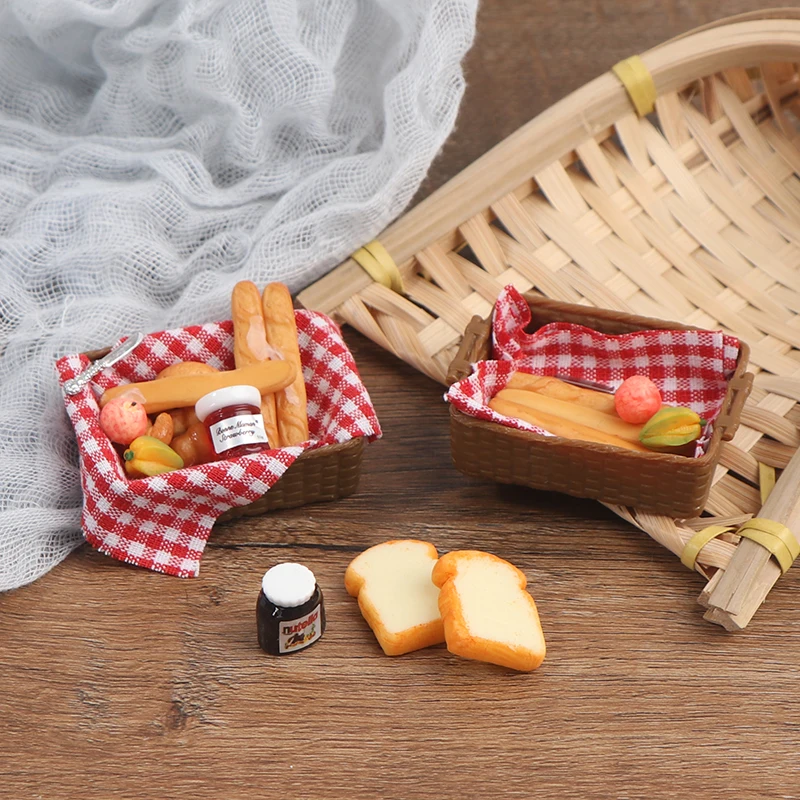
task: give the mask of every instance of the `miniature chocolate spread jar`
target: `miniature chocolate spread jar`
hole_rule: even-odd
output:
[[[257,603],[257,623],[259,644],[264,651],[272,655],[285,655],[304,649],[318,640],[324,633],[326,622],[323,596],[312,571],[299,563],[284,563],[273,567],[264,575]]]

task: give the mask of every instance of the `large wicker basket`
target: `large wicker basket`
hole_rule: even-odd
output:
[[[681,522],[619,506],[614,510],[680,556],[696,531],[715,521],[736,525],[758,513],[777,469],[784,468],[800,443],[796,422],[800,419],[800,304],[800,157],[797,120],[800,116],[800,9],[791,9],[733,18],[661,45],[641,56],[643,82],[625,85],[615,71],[602,75],[528,123],[383,232],[379,240],[399,269],[406,292],[392,291],[398,279],[376,281],[352,258],[299,296],[304,305],[336,316],[441,383],[473,315],[488,317],[499,291],[508,284],[558,300],[613,309],[730,332],[750,345],[755,385],[734,441],[724,444],[703,518]],[[705,576],[729,564],[737,539],[713,538],[692,565]],[[656,97],[654,109],[633,106],[649,89]]]

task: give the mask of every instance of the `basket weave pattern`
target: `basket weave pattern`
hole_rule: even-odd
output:
[[[272,488],[259,499],[248,505],[229,509],[217,518],[217,522],[225,522],[247,516],[257,516],[271,511],[298,507],[310,503],[332,501],[352,495],[358,487],[365,442],[364,438],[355,438],[343,443],[334,444],[303,452],[291,465]]]
[[[731,333],[750,345],[755,384],[735,440],[724,444],[703,518],[681,522],[615,505],[614,510],[678,555],[694,531],[716,521],[738,524],[760,511],[759,464],[782,469],[800,443],[800,414],[791,389],[781,390],[773,376],[800,376],[800,151],[796,120],[800,118],[800,78],[788,55],[800,53],[800,21],[791,18],[741,22],[697,33],[643,55],[659,92],[654,115],[638,119],[618,79],[607,73],[521,129],[388,229],[380,239],[397,261],[407,290],[404,297],[371,280],[351,261],[300,296],[306,306],[333,313],[432,378],[442,383],[472,315],[488,317],[498,294],[506,284],[553,299],[633,313]],[[696,568],[726,566],[734,547],[724,536],[706,546]]]

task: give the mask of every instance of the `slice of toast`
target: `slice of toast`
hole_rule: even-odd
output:
[[[431,580],[431,574],[438,557],[437,549],[431,543],[415,540],[393,540],[369,548],[354,559],[347,568],[345,576],[345,588],[351,596],[357,597],[360,610],[376,637],[385,654],[390,656],[399,655],[444,642],[444,634],[438,603],[439,591]]]
[[[525,575],[513,565],[491,554],[479,551],[454,551],[440,558],[432,572],[432,581],[440,588],[439,603],[448,651],[465,658],[483,661],[521,671],[532,671],[542,663],[546,651],[545,642],[534,600],[525,589],[527,582]]]

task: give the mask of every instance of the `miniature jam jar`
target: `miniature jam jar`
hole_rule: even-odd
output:
[[[246,385],[237,385],[210,392],[199,399],[194,408],[199,420],[204,423],[208,431],[217,459],[225,459],[260,452],[270,447],[261,412],[261,396],[257,387]]]
[[[264,651],[272,655],[283,655],[297,652],[316,642],[324,633],[326,621],[322,591],[317,584],[313,572],[303,565],[296,563],[283,563],[270,568],[264,576],[257,602],[257,624],[259,644]]]

